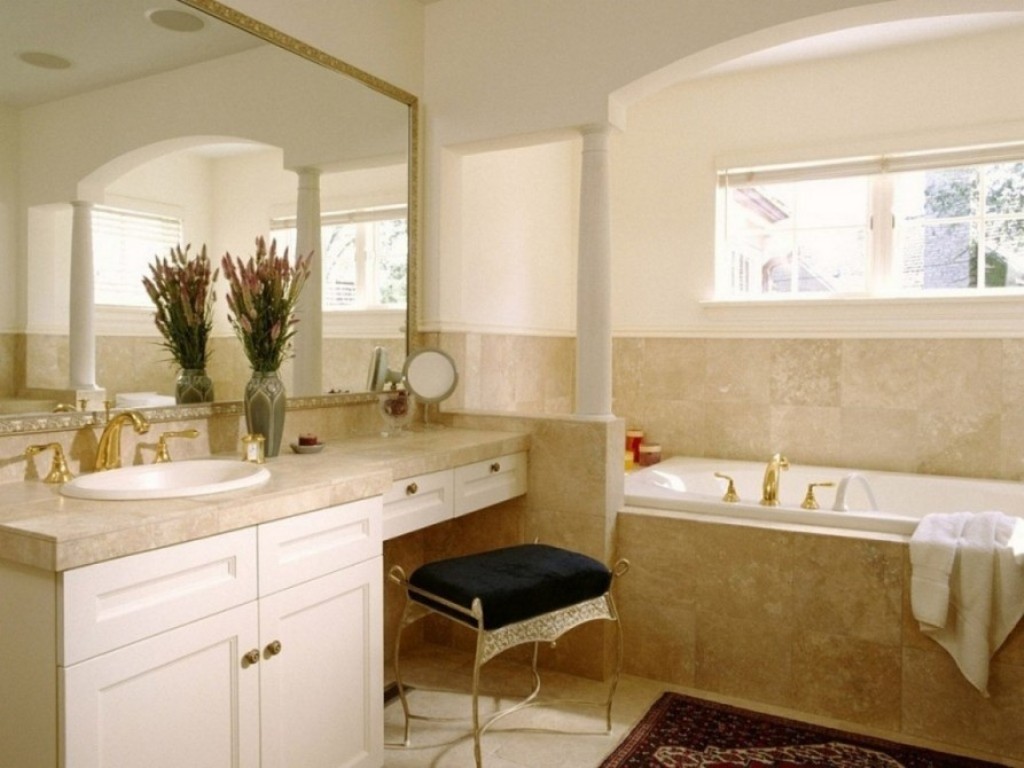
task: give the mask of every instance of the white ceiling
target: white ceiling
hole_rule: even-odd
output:
[[[50,100],[237,52],[263,43],[256,38],[173,0],[3,0],[0,30],[0,104],[22,107]],[[147,12],[161,9],[187,12],[207,22],[199,32],[173,32],[156,26],[147,19]],[[69,69],[52,70],[29,66],[17,57],[23,52],[41,52],[66,58],[73,64]]]

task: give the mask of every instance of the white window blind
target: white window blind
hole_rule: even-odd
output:
[[[171,248],[178,245],[182,238],[182,223],[179,219],[140,212],[96,206],[92,212],[92,231],[95,277],[95,297],[98,304],[135,307],[151,307],[151,302],[142,285],[142,277],[148,274],[148,267],[157,256],[166,257]]]

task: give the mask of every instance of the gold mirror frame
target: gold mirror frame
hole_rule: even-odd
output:
[[[214,0],[177,0],[184,4],[309,61],[348,77],[383,95],[406,105],[408,109],[408,204],[407,213],[408,247],[406,326],[406,354],[413,347],[416,333],[420,236],[419,190],[419,112],[418,97],[398,87],[268,25]],[[98,413],[93,412],[14,415],[0,417],[0,435],[79,429],[99,423]],[[207,404],[146,409],[147,417],[151,422],[172,421],[206,418],[213,415],[242,415],[240,401],[223,401]],[[288,399],[288,408],[323,407],[348,403],[376,402],[377,394],[368,392]]]

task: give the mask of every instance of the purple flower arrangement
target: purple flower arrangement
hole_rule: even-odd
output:
[[[143,284],[155,307],[154,321],[163,338],[162,346],[167,349],[175,363],[183,369],[202,370],[206,368],[208,356],[207,344],[212,328],[212,312],[215,296],[212,286],[218,275],[218,271],[212,271],[205,244],[197,257],[190,259],[188,253],[190,244],[183,251],[178,245],[171,249],[168,258],[157,258],[150,266],[150,276],[143,276]]]

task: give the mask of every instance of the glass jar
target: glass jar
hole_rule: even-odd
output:
[[[643,441],[644,431],[636,429],[630,429],[625,432],[626,438],[626,449],[632,453],[634,463],[639,463],[639,447]]]
[[[645,467],[661,462],[661,446],[658,444],[641,444],[639,447],[639,457],[638,464]]]

